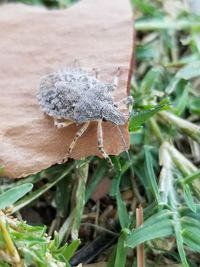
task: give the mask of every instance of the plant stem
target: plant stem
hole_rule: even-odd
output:
[[[78,232],[81,221],[81,219],[83,212],[85,201],[85,192],[86,182],[88,177],[88,173],[89,165],[90,164],[86,163],[85,164],[76,169],[77,177],[78,181],[78,185],[76,193],[76,203],[74,221],[72,227],[72,231],[71,235],[73,240],[79,239],[78,238]]]
[[[186,19],[180,19],[175,21],[170,19],[160,20],[162,19],[148,19],[144,20],[136,21],[134,26],[135,26],[136,31],[150,31],[155,30],[153,31],[162,30],[171,30],[169,29],[176,30],[181,30],[193,28],[193,29],[197,28],[196,29],[200,28],[200,24],[199,21],[194,21],[192,22]]]
[[[187,184],[188,184],[194,181],[195,179],[200,178],[200,169],[198,170],[192,174],[182,179],[181,180],[182,183]]]
[[[159,127],[155,119],[153,118],[152,117],[149,121],[150,126],[156,137],[159,143],[162,144],[164,141],[164,139],[161,132]]]
[[[165,204],[169,204],[171,208],[173,217],[173,224],[176,237],[176,240],[177,246],[182,263],[184,267],[189,267],[185,254],[183,246],[182,230],[181,226],[179,213],[178,210],[178,201],[176,193],[174,186],[173,167],[173,164],[171,156],[168,150],[168,144],[166,141],[162,146],[161,148],[162,150],[160,154],[160,161],[163,167],[160,176],[161,180],[165,182],[163,184],[165,187],[163,192],[164,196],[164,200]]]
[[[166,111],[161,111],[163,112],[159,112],[158,114],[164,121],[168,123],[172,123],[173,125],[177,127],[184,133],[189,136],[193,139],[199,143],[200,143],[200,127],[197,125],[179,117],[171,113]]]

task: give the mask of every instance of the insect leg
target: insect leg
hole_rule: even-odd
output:
[[[79,59],[75,58],[72,64],[72,68],[80,68],[80,64],[81,66]]]
[[[68,126],[74,123],[73,121],[68,121],[60,122],[56,119],[54,119],[54,125],[58,128],[63,128]]]
[[[98,141],[98,146],[99,150],[104,158],[107,160],[108,160],[109,163],[112,168],[113,166],[113,164],[110,158],[106,152],[105,151],[103,143],[103,135],[102,124],[102,120],[98,121],[97,129]]]
[[[91,122],[87,122],[79,129],[74,137],[74,138],[71,144],[70,145],[66,156],[64,157],[63,162],[67,161],[67,160],[75,145],[77,141],[87,129],[90,123]]]
[[[93,68],[92,71],[96,79],[98,79],[99,75],[99,72],[97,68]]]
[[[126,105],[128,107],[132,106],[133,102],[133,97],[131,96],[127,96],[129,97],[124,98],[121,100],[117,102],[114,103],[119,107],[123,106],[121,105]]]
[[[118,86],[119,78],[121,71],[119,67],[118,66],[116,73],[115,78],[114,76],[113,86],[113,90],[116,90]]]
[[[132,110],[133,98],[132,96],[129,96],[115,103],[116,104],[118,108],[123,108],[124,105],[126,105],[128,109],[129,113],[128,117],[129,116],[130,116]]]

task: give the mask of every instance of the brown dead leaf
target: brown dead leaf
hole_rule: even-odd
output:
[[[53,120],[43,114],[36,100],[36,93],[40,78],[44,75],[71,65],[77,58],[82,68],[98,68],[102,80],[112,81],[117,68],[120,67],[122,71],[120,82],[115,98],[120,99],[126,96],[129,88],[132,63],[133,38],[132,15],[129,0],[82,0],[68,9],[62,10],[47,10],[43,8],[26,6],[21,4],[5,4],[0,7],[0,35],[1,39],[0,48],[1,59],[0,72],[0,88],[1,92],[0,103],[0,148],[0,164],[5,167],[4,175],[14,178],[23,177],[46,168],[62,160],[77,130],[75,125],[62,129],[57,129],[53,124]],[[80,138],[71,155],[75,160],[91,155],[99,155],[97,144],[96,123],[92,123],[86,133]],[[105,148],[108,154],[118,154],[124,150],[123,143],[115,126],[109,123],[105,122],[103,126]],[[127,144],[130,142],[126,124],[122,129]]]

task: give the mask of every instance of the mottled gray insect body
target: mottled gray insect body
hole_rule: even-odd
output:
[[[71,120],[78,124],[84,123],[85,122],[103,119],[119,125],[125,124],[127,119],[123,113],[119,111],[114,103],[111,93],[113,91],[114,87],[112,83],[105,83],[81,69],[76,69],[70,68],[65,70],[44,76],[41,81],[37,96],[37,98],[44,112],[53,117]]]
[[[96,77],[79,68],[67,68],[67,69],[44,76],[41,80],[37,96],[38,101],[45,113],[54,118],[56,126],[60,128],[70,125],[71,123],[84,124],[80,130],[77,133],[69,149],[68,154],[70,153],[77,140],[87,129],[90,121],[98,121],[98,138],[99,148],[104,157],[108,158],[108,156],[104,150],[103,146],[102,127],[101,125],[102,121],[109,121],[117,125],[123,125],[128,121],[128,116],[119,110],[121,104],[132,105],[133,101],[132,97],[128,97],[117,103],[114,102],[112,93],[117,86],[118,80],[118,76],[116,76],[113,83],[108,83],[101,81]],[[57,119],[61,119],[65,121],[70,121],[72,122],[63,123],[57,122]]]

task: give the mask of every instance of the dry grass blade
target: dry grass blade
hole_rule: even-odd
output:
[[[144,244],[141,244],[137,246],[137,267],[144,267],[145,265],[145,257],[144,248]],[[141,205],[139,208],[136,208],[136,227],[139,228],[143,223],[143,209]]]

